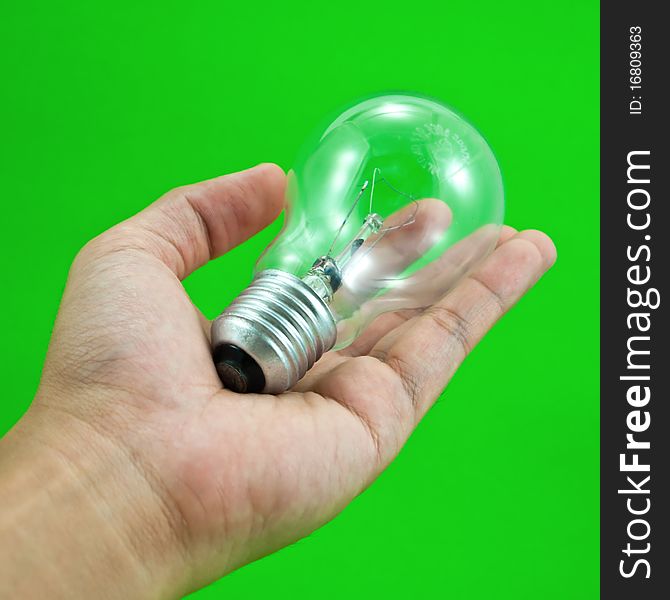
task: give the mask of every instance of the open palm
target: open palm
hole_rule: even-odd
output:
[[[474,274],[436,305],[418,314],[393,314],[382,317],[347,350],[327,353],[293,390],[277,396],[256,394],[238,395],[222,388],[210,356],[209,321],[193,306],[180,281],[209,260],[226,252],[272,221],[282,209],[285,177],[276,165],[262,165],[248,171],[173,190],[144,211],[99,236],[82,250],[73,264],[33,412],[86,433],[89,444],[128,462],[142,484],[125,494],[146,512],[143,535],[151,539],[157,553],[180,558],[179,587],[186,593],[243,564],[302,537],[331,518],[368,485],[391,460],[450,379],[460,362],[488,329],[551,265],[556,255],[549,239],[539,232],[504,229],[497,249]]]

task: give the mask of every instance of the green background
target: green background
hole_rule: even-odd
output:
[[[3,395],[0,407],[0,432],[7,431],[26,409],[34,393],[69,264],[79,248],[93,236],[140,209],[169,188],[272,160],[288,169],[302,140],[323,116],[363,95],[408,89],[439,98],[457,108],[485,134],[499,158],[506,185],[507,223],[520,228],[541,228],[553,236],[560,256],[554,270],[480,343],[389,470],[333,522],[301,542],[236,572],[193,596],[197,598],[507,598],[578,599],[598,596],[598,300],[599,37],[597,1],[547,3],[486,1],[254,3],[194,2],[17,2],[3,8],[0,22],[3,275],[0,317]],[[255,258],[278,230],[278,224],[194,275],[185,284],[197,304],[212,318],[247,284]]]

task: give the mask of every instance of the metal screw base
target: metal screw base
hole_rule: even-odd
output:
[[[314,290],[296,276],[278,270],[270,269],[259,273],[252,282],[214,322],[212,328],[212,343],[214,360],[220,377],[226,388],[241,392],[281,393],[294,386],[323,354],[334,346],[336,338],[336,325],[329,308]]]

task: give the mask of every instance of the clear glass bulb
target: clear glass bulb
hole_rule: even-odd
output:
[[[495,246],[504,212],[503,189],[499,166],[485,139],[467,122],[443,104],[419,96],[390,95],[368,99],[348,109],[304,147],[288,177],[286,221],[282,232],[257,261],[255,282],[216,320],[212,332],[215,364],[226,387],[239,391],[281,392],[295,384],[325,350],[350,344],[373,319],[387,311],[424,308],[439,300]]]

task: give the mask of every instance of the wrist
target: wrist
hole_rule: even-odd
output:
[[[161,598],[177,596],[186,582],[184,552],[174,514],[143,467],[132,459],[132,454],[115,441],[106,437],[75,417],[50,409],[35,407],[0,443],[0,541],[0,591],[12,592],[15,597],[97,597],[104,588],[106,597],[115,598],[143,597]]]

